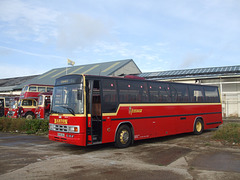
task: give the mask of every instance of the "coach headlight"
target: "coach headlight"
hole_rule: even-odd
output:
[[[68,132],[71,133],[79,133],[80,131],[80,127],[78,126],[68,126]]]
[[[49,124],[49,130],[54,130],[54,126],[56,125],[52,124]]]

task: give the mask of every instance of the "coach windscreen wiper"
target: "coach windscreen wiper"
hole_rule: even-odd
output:
[[[51,109],[50,114],[53,113],[58,113],[59,115],[60,112],[52,110]]]
[[[60,107],[67,109],[71,114],[75,116],[75,113],[73,109],[69,107],[61,106]]]

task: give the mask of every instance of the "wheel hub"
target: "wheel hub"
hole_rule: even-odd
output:
[[[196,130],[199,132],[201,132],[202,128],[202,126],[201,122],[197,122],[196,126]]]
[[[120,134],[120,141],[122,144],[126,144],[128,142],[129,138],[129,134],[127,130],[122,130],[122,132]]]

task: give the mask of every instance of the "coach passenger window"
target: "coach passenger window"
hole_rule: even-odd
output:
[[[52,92],[53,90],[53,88],[51,87],[47,87],[47,92]]]
[[[6,107],[10,107],[10,98],[5,98],[5,105]]]
[[[177,84],[172,84],[171,88],[172,96],[172,101],[175,102],[188,102],[189,100],[188,90],[188,86],[187,85]]]
[[[103,93],[102,104],[102,111],[105,113],[116,112],[116,111],[118,107],[118,96],[117,91],[116,80],[109,80],[107,79],[102,81],[102,89]]]
[[[170,89],[168,84],[166,83],[149,83],[149,87],[150,99],[151,102],[171,102]]]
[[[32,100],[23,100],[22,105],[23,106],[32,106]]]
[[[159,83],[160,87],[159,85],[159,90],[161,98],[162,98],[162,102],[171,102],[171,95],[170,88],[169,84],[165,83]]]
[[[158,83],[149,83],[149,88],[150,98],[150,102],[161,102],[162,100],[160,95],[159,90],[160,87]]]
[[[38,92],[45,92],[45,87],[38,87]]]
[[[149,101],[148,92],[147,83],[145,82],[136,82],[137,87],[135,88],[139,89],[140,97],[141,98],[140,101],[143,102],[148,102]]]
[[[23,92],[26,92],[28,90],[28,86],[25,86],[24,90],[23,88]]]
[[[119,80],[118,83],[119,90],[119,94],[120,102],[126,103],[127,102],[131,103],[140,102],[146,102],[148,101],[147,88],[147,84],[139,81],[133,81],[123,80]]]
[[[35,86],[31,86],[30,88],[29,86],[29,91],[32,92],[36,92],[37,88]]]
[[[220,101],[218,90],[218,88],[216,87],[204,87],[205,92],[205,96],[206,102],[213,103],[219,103]]]
[[[191,102],[204,102],[204,100],[203,87],[194,85],[190,85],[189,88],[191,100]]]

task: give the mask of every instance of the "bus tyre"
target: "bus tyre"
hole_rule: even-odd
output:
[[[125,125],[121,125],[123,126],[120,126],[117,132],[115,142],[115,146],[119,148],[125,148],[129,146],[130,146],[130,145],[132,141],[132,137],[131,128],[130,130],[129,126]]]
[[[202,134],[203,130],[204,130],[204,126],[203,121],[202,119],[197,119],[195,122],[194,129],[194,133],[195,135],[199,135]]]
[[[26,115],[26,119],[34,119],[34,117],[32,113],[27,113]]]

